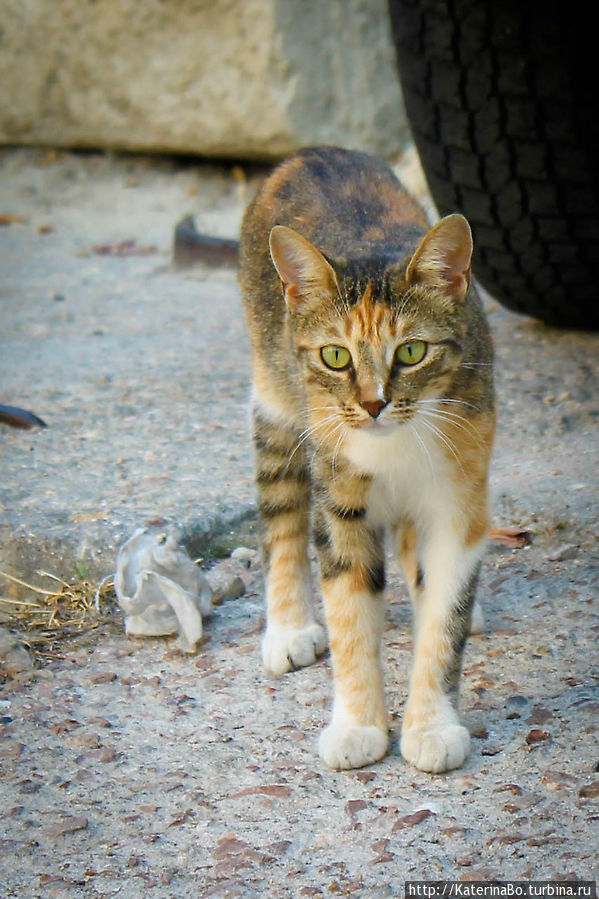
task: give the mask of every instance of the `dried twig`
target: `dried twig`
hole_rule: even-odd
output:
[[[98,627],[104,618],[100,611],[100,599],[106,600],[114,597],[113,576],[106,577],[98,585],[83,581],[70,584],[57,576],[45,571],[38,571],[39,576],[48,578],[61,586],[59,590],[41,587],[0,570],[0,578],[35,594],[34,600],[0,596],[0,608],[10,615],[11,620],[26,637],[27,644],[39,656],[45,658],[60,658],[56,651],[62,642]]]

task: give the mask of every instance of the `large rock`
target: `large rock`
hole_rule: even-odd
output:
[[[78,0],[4,0],[0,49],[0,142],[184,153],[236,158],[274,159],[305,144],[330,142],[392,155],[406,143],[407,132],[391,42],[386,0],[142,0],[100,0],[91,3]]]

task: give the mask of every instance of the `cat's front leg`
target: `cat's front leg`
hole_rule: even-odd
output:
[[[334,704],[330,723],[320,736],[319,753],[327,765],[335,770],[361,767],[375,762],[386,754],[388,746],[388,722],[385,704],[380,649],[383,624],[384,561],[380,536],[367,528],[363,519],[365,513],[363,508],[352,506],[337,507],[331,504],[316,520],[315,539],[320,555],[323,595],[328,627],[334,680]]]
[[[256,451],[256,475],[262,531],[262,551],[265,570],[267,626],[262,645],[262,656],[265,669],[275,675],[312,664],[327,646],[325,630],[314,616],[311,576],[307,550],[310,524],[310,477],[304,450],[296,429],[269,418],[256,401],[254,408],[254,439]]]
[[[470,748],[469,731],[461,725],[457,710],[458,691],[463,649],[470,630],[477,578],[484,541],[468,548],[452,533],[450,524],[429,538],[421,556],[417,584],[411,586],[415,615],[414,658],[409,695],[404,717],[401,742],[401,752],[405,759],[421,770],[437,773],[460,767],[468,756]]]

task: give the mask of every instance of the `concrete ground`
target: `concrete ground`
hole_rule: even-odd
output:
[[[525,526],[533,535],[532,545],[520,550],[490,545],[479,590],[488,620],[484,634],[469,640],[461,706],[474,738],[472,754],[462,770],[434,778],[410,768],[402,761],[397,744],[410,660],[410,616],[403,585],[392,575],[384,653],[393,739],[390,757],[370,769],[338,774],[323,769],[315,744],[331,701],[329,660],[276,680],[261,671],[258,648],[263,621],[260,563],[238,568],[246,595],[219,606],[205,624],[206,638],[195,657],[181,654],[168,639],[126,639],[118,613],[35,673],[5,680],[1,688],[0,875],[3,896],[238,896],[401,895],[405,880],[596,879],[599,820],[597,540],[597,335],[555,330],[510,312],[486,298],[496,345],[499,425],[492,475],[496,525]],[[0,152],[0,322],[0,402],[29,408],[46,421],[48,428],[22,432],[0,425],[0,570],[39,584],[38,568],[63,578],[99,579],[114,570],[116,548],[142,523],[160,518],[177,524],[193,557],[223,555],[239,544],[255,545],[251,450],[248,439],[249,354],[234,270],[174,270],[170,263],[173,226],[189,212],[203,231],[233,237],[260,172],[147,159],[15,149]],[[0,580],[1,595],[14,595],[12,583]]]

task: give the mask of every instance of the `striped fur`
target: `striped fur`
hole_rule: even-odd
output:
[[[401,741],[403,757],[425,771],[441,771],[460,766],[468,753],[469,735],[458,719],[457,697],[463,647],[469,630],[478,572],[488,527],[487,475],[494,428],[492,348],[480,301],[470,285],[471,236],[462,216],[448,216],[428,232],[424,216],[384,164],[364,155],[327,147],[303,150],[274,170],[247,211],[242,228],[240,278],[253,352],[254,385],[253,404],[256,475],[266,577],[267,628],[263,643],[264,665],[276,675],[313,662],[330,643],[335,692],[332,717],[320,740],[321,757],[333,768],[359,767],[377,761],[388,749],[388,730],[380,656],[385,580],[385,538],[392,535],[414,607],[414,661]],[[327,632],[314,615],[308,550],[310,526],[319,559]],[[322,347],[341,347],[340,368],[330,367]]]

